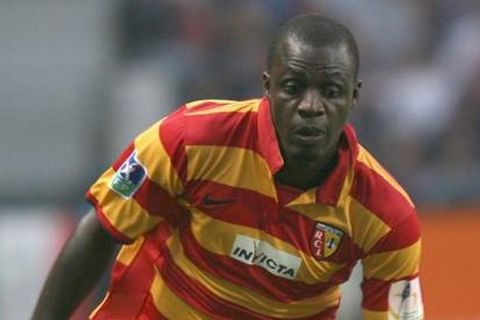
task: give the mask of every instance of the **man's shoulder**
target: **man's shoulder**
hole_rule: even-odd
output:
[[[359,145],[358,153],[355,163],[355,176],[350,195],[367,210],[378,217],[388,225],[393,226],[406,218],[410,215],[415,212],[415,207],[413,202],[408,194],[405,190],[389,172],[379,163],[375,157],[366,150],[363,146]]]
[[[161,133],[162,139],[166,145],[172,141],[182,142],[175,145],[192,146],[221,146],[240,147],[249,149],[253,147],[255,139],[257,135],[257,119],[262,100],[261,98],[241,101],[212,99],[208,99],[189,102],[184,104],[174,112],[166,117],[162,123],[161,128]]]
[[[242,120],[248,120],[248,118],[255,118],[260,107],[262,99],[252,99],[240,101],[215,99],[205,99],[185,103],[179,108],[167,116],[163,120],[163,126],[167,126],[172,123],[177,124],[172,127],[178,130],[194,130],[206,125],[212,126],[211,129],[217,124],[223,124],[221,128],[227,128]]]

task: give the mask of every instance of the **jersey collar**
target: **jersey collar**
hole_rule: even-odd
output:
[[[316,188],[316,203],[335,206],[339,201],[342,190],[346,183],[348,183],[347,178],[350,171],[353,170],[358,151],[358,143],[354,128],[349,124],[347,124],[344,129],[343,135],[340,142],[340,147],[338,153],[338,162],[335,168],[322,184],[322,185]]]
[[[263,97],[259,102],[258,117],[258,138],[259,150],[262,156],[266,161],[272,173],[272,177],[283,165],[284,161],[281,155],[280,149],[272,119],[270,108],[270,103],[267,97]]]

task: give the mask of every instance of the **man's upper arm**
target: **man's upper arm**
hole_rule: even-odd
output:
[[[364,280],[362,284],[363,298],[362,304],[364,319],[369,320],[391,319],[414,320],[423,319],[423,306],[419,278],[419,269],[421,246],[420,231],[416,215],[414,211],[394,227],[380,240],[362,261],[364,272]]]
[[[181,149],[184,145],[172,145],[171,138],[181,136],[181,132],[174,132],[170,128],[178,129],[174,126],[169,125],[169,130],[162,133],[162,127],[166,121],[175,122],[175,117],[162,119],[137,137],[124,151],[109,169],[107,169],[91,187],[87,193],[87,198],[95,207],[99,220],[107,231],[117,240],[124,243],[130,243],[141,235],[146,233],[162,221],[170,218],[181,213],[182,210],[175,199],[183,190],[183,182],[178,171],[178,167],[172,160],[172,153],[177,152],[175,148]]]

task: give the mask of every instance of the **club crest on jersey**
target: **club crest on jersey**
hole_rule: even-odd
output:
[[[326,258],[332,255],[336,251],[340,244],[343,236],[344,232],[340,230],[324,223],[316,222],[311,238],[311,242],[310,243],[312,255],[317,259],[321,259]]]
[[[146,176],[146,169],[140,162],[137,157],[136,152],[133,152],[124,162],[117,171],[113,177],[110,184],[110,188],[121,196],[127,199],[131,197],[138,189],[144,180]]]

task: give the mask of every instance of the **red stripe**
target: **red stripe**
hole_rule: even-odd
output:
[[[277,218],[278,207],[274,199],[251,190],[232,187],[211,181],[205,180],[193,180],[186,191],[186,196],[190,204],[215,218],[228,222],[241,225],[253,227],[257,227],[260,215],[265,214],[264,218],[273,219]],[[209,204],[205,202],[207,198],[214,200],[225,201],[228,203],[222,204]]]
[[[159,248],[170,235],[169,229],[166,223],[161,223],[156,228],[146,235],[146,239],[138,254],[128,267],[118,262],[114,264],[110,289],[110,296],[97,313],[93,319],[98,320],[104,320],[116,319],[120,320],[135,319],[150,296],[149,292],[155,273],[153,266],[154,261],[161,261],[160,252]]]
[[[298,189],[294,187],[283,184],[277,181],[274,181],[276,191],[278,200],[279,207],[284,207],[289,203],[298,197],[306,191],[299,189]]]
[[[134,143],[132,142],[126,147],[120,155],[115,161],[112,165],[112,167],[116,172],[120,167],[124,162],[125,162],[135,149]]]
[[[134,319],[143,320],[153,320],[151,319],[160,320],[167,320],[169,319],[159,312],[156,307],[151,294],[149,293],[145,302],[142,310],[139,316],[138,317]]]
[[[156,183],[152,181],[147,177],[135,194],[134,197],[138,204],[151,214],[162,217],[174,224],[184,212],[186,210],[178,204],[177,199],[173,197],[166,191]]]
[[[98,218],[101,224],[108,233],[117,241],[121,243],[128,244],[133,242],[133,240],[126,236],[113,226],[108,219],[104,213],[100,205],[94,195],[88,190],[86,197],[87,201],[91,203],[94,207]]]
[[[151,265],[150,261],[146,260],[142,253],[140,254],[131,265],[123,270],[119,267],[120,263],[116,262],[114,269],[116,269],[116,277],[112,279],[113,282],[110,289],[110,295],[107,300],[102,306],[93,319],[97,320],[110,319],[133,319],[137,316],[143,305],[148,293],[148,291],[154,276],[154,270]],[[121,279],[117,278],[122,273]],[[133,277],[135,280],[131,281]]]
[[[184,113],[186,109],[185,105],[168,116],[161,124],[159,130],[161,141],[167,153],[170,157],[172,164],[183,183],[186,184],[187,174],[187,160],[185,148],[185,118]]]
[[[398,250],[409,246],[416,242],[420,237],[420,229],[418,220],[416,214],[413,212],[410,216],[405,219],[398,224],[386,235],[380,240],[377,243],[370,251],[369,254],[385,252],[389,251]]]
[[[388,293],[391,283],[371,278],[363,281],[361,286],[363,295],[362,307],[369,310],[382,311],[388,310]]]
[[[351,152],[351,156],[352,156],[351,160],[352,166],[354,163],[356,158],[357,158],[359,151],[359,145],[356,133],[354,127],[349,123],[347,123],[343,130],[346,141]]]
[[[204,287],[199,282],[185,274],[173,261],[168,250],[163,250],[162,254],[164,258],[164,265],[159,265],[163,279],[170,289],[180,298],[185,302],[191,305],[202,312],[216,319],[269,319],[270,317],[264,316],[255,312],[234,304],[214,295]]]
[[[257,112],[223,112],[219,113],[202,115],[189,115],[186,117],[188,132],[188,145],[203,145],[226,146],[250,149],[255,149],[255,145],[257,140],[256,136],[251,135],[256,134],[257,116]]]
[[[369,168],[361,162],[357,162],[355,168],[356,173],[351,192],[351,195],[360,202],[363,206],[376,215],[388,225],[392,227],[400,221],[406,218],[412,212],[413,208],[409,202],[392,186],[379,174]]]
[[[121,280],[121,279],[127,270],[128,270],[129,266],[122,263],[117,260],[116,260],[113,265],[112,268],[111,277],[111,281],[112,283],[116,283]]]
[[[181,233],[181,238],[184,251],[187,257],[200,268],[216,276],[216,277],[225,279],[240,286],[278,300],[283,302],[287,302],[312,297],[320,294],[333,285],[330,282],[311,285],[287,279],[281,278],[270,273],[261,267],[254,265],[248,265],[233,259],[228,256],[216,254],[204,249],[196,240],[189,229],[185,228]]]
[[[350,149],[348,143],[347,139],[344,135],[340,141],[340,147],[337,154],[338,158],[337,163],[333,170],[317,189],[316,192],[316,201],[321,204],[324,204],[332,206],[336,206],[340,196],[341,191],[348,173],[350,167],[352,163],[352,158]]]

